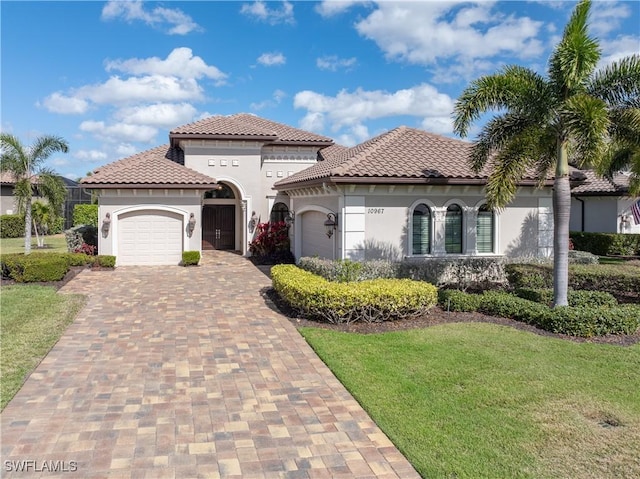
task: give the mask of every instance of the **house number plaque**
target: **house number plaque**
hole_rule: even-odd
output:
[[[384,208],[368,208],[367,210],[367,214],[383,214],[384,212]]]

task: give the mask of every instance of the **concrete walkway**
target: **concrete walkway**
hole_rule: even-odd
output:
[[[170,267],[121,267],[113,271],[83,271],[60,292],[88,294],[88,304],[1,415],[1,477],[164,478],[414,478],[419,476],[310,348],[291,323],[261,296],[260,291],[271,284],[267,276],[245,259],[231,253],[207,253],[201,266],[194,268]],[[21,467],[29,472],[14,472]]]

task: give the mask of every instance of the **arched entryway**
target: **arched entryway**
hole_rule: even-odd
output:
[[[223,182],[219,182],[220,188],[205,192],[203,200],[202,219],[202,250],[233,250],[237,249],[237,231],[240,196],[237,190],[231,185]]]

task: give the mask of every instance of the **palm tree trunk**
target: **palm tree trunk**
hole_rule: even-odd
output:
[[[31,196],[27,196],[25,199],[25,255],[30,254],[31,250],[31,244],[32,210],[31,211],[32,204],[32,200]]]
[[[568,303],[567,297],[568,285],[568,262],[569,240],[570,202],[571,201],[569,177],[568,172],[568,156],[565,142],[558,142],[558,152],[553,194],[554,234],[554,306],[566,306]]]

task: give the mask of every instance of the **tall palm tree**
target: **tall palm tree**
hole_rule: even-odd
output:
[[[37,138],[31,146],[24,146],[16,136],[0,132],[0,171],[11,173],[15,179],[14,195],[16,196],[19,211],[25,215],[25,255],[31,252],[32,200],[36,186],[41,196],[48,200],[56,212],[60,211],[65,197],[65,186],[62,180],[50,169],[44,166],[44,162],[55,152],[68,152],[68,143],[60,137],[46,135]]]
[[[632,55],[597,71],[600,54],[599,42],[588,34],[588,20],[591,2],[584,0],[577,5],[564,30],[563,36],[551,55],[546,77],[522,66],[507,66],[497,73],[479,78],[471,83],[456,102],[454,114],[454,130],[461,137],[467,136],[470,125],[488,111],[495,111],[496,115],[484,125],[473,146],[470,163],[476,172],[488,164],[492,166],[486,189],[487,203],[494,208],[503,208],[513,199],[518,184],[526,171],[536,170],[541,183],[555,170],[553,194],[554,226],[554,305],[567,305],[570,196],[569,163],[602,168],[623,150],[640,147],[640,55]]]

